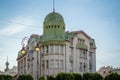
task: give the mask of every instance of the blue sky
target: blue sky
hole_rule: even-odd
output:
[[[120,61],[119,63],[120,53],[120,42],[119,44],[120,38],[120,0],[55,0],[55,11],[61,14],[64,18],[64,19],[66,26],[66,31],[78,30],[82,30],[84,31],[90,36],[95,39],[97,48],[96,52],[97,68],[98,69],[99,67],[106,66],[120,67]],[[23,38],[24,37],[28,37],[32,34],[39,34],[41,35],[43,31],[43,23],[45,16],[53,10],[52,4],[52,0],[0,0],[0,70],[4,71],[5,67],[5,63],[8,55],[10,66],[8,67],[12,68],[15,64],[16,67],[17,64],[16,60],[18,52],[21,48],[21,42]]]

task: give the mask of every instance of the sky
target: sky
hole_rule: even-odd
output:
[[[96,45],[97,46],[96,53],[96,66],[97,70],[101,67],[103,66],[107,66],[120,67],[120,45],[119,40],[120,42],[120,0],[55,0],[55,11],[59,13],[63,16],[65,23],[66,27],[66,31],[71,31],[82,30],[94,39],[95,39]],[[2,72],[5,68],[5,63],[8,55],[9,67],[10,68],[14,67],[12,66],[17,66],[17,62],[16,60],[18,52],[22,47],[21,42],[24,37],[30,37],[31,34],[37,34],[42,35],[43,31],[43,22],[46,15],[53,11],[53,1],[51,0],[0,0],[0,69]]]

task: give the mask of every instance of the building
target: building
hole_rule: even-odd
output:
[[[13,68],[12,68],[7,71],[2,73],[2,74],[7,75],[13,76],[13,78],[16,74],[17,76],[17,66],[13,66]]]
[[[33,75],[34,79],[37,80],[38,80],[38,77],[41,76],[54,75],[54,77],[57,73],[64,72],[70,72],[81,73],[81,74],[85,72],[95,72],[96,70],[96,47],[94,39],[93,39],[83,31],[82,30],[74,31],[68,32],[70,31],[65,31],[65,23],[63,18],[62,15],[54,11],[53,11],[46,16],[43,23],[43,35],[39,35],[35,34],[31,35],[26,46],[21,50],[18,53],[17,61],[18,63],[18,75],[25,74],[29,74]],[[21,52],[24,50],[24,53]]]
[[[106,66],[102,67],[98,70],[98,73],[102,75],[104,77],[112,73],[116,73],[120,74],[120,68],[113,68],[109,66],[105,67]]]

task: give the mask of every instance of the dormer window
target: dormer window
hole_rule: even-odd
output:
[[[56,30],[56,26],[55,24],[55,28]]]
[[[58,24],[58,29],[60,27]]]
[[[46,30],[48,27],[49,26],[46,26]]]
[[[49,28],[50,30],[50,25]]]

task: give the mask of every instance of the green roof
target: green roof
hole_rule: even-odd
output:
[[[46,41],[42,42],[41,46],[42,44],[42,46],[47,45],[54,45],[52,44],[57,45],[65,45],[67,43],[65,41],[61,40],[53,40],[49,41]]]
[[[55,12],[51,12],[53,13],[49,13],[45,18],[44,21],[44,25],[61,25],[65,26],[64,20],[62,16],[61,15],[61,14]]]
[[[68,33],[70,32],[66,32],[65,35],[65,39],[73,38],[74,37],[74,33],[72,32]]]
[[[88,46],[85,44],[77,43],[76,45],[76,49],[77,48],[88,50]]]
[[[50,13],[45,17],[43,25],[43,34],[42,39],[43,43],[45,41],[60,40],[65,40],[65,25],[63,17],[58,13],[54,12]]]

